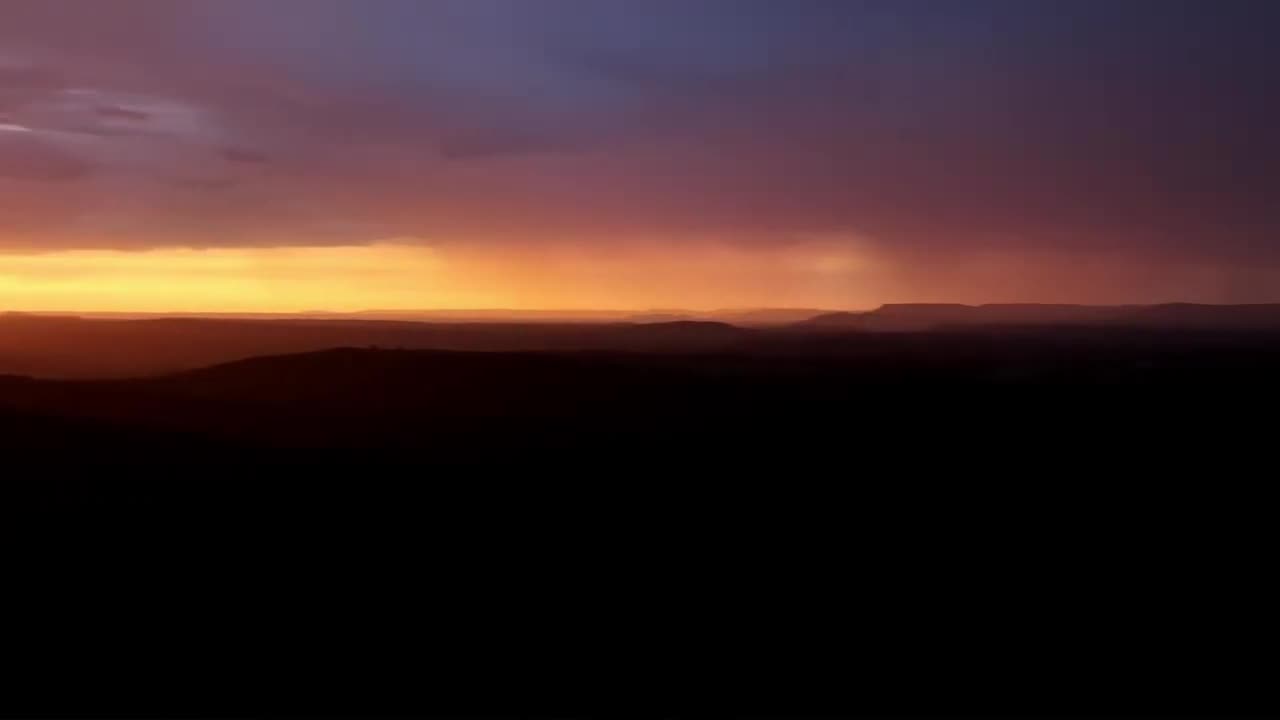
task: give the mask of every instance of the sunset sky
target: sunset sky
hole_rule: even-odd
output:
[[[0,310],[279,311],[381,308],[702,308],[759,306],[868,307],[884,302],[1280,302],[1280,2],[1257,0],[0,0]]]

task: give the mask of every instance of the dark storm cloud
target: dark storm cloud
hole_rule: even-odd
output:
[[[749,242],[780,243],[799,233],[855,232],[886,247],[935,249],[1124,247],[1144,252],[1264,261],[1279,259],[1280,111],[1273,89],[1279,5],[1268,0],[649,0],[113,0],[5,0],[0,9],[0,122],[30,130],[48,157],[20,143],[0,157],[0,174],[37,180],[61,160],[91,169],[100,194],[146,193],[126,231],[162,226],[171,240],[187,228],[214,244],[372,241],[376,232],[476,238],[569,235],[604,243],[623,234],[707,234]],[[221,188],[216,203],[188,199],[199,188]],[[79,191],[66,199],[69,215],[89,212]]]

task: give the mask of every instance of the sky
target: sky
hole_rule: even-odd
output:
[[[561,308],[869,307],[885,302],[1280,302],[1280,43],[1280,3],[1263,0],[0,0],[0,309],[195,311],[466,307]]]

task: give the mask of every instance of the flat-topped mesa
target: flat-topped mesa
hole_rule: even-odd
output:
[[[824,329],[858,329],[870,331],[914,331],[927,330],[939,325],[972,322],[974,307],[960,304],[885,304],[874,310],[866,312],[836,312],[817,315],[804,322],[803,326]]]
[[[1097,326],[1208,330],[1255,329],[1280,329],[1280,304],[1228,305],[1206,305],[1183,303],[1152,305],[1095,305],[1007,303],[977,305],[900,303],[884,305],[867,313],[826,313],[809,319],[804,325],[808,327],[859,329],[870,331],[925,331],[944,327],[1005,325],[1038,326]]]
[[[972,319],[975,310],[974,306],[960,304],[940,303],[932,304],[885,304],[868,314],[869,318],[886,319],[916,320],[934,322],[963,321]]]

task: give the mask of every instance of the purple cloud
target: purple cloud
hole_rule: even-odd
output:
[[[217,0],[9,0],[0,34],[0,177],[41,187],[40,207],[63,205],[64,228],[24,242],[118,244],[295,244],[374,241],[390,235],[465,237],[471,242],[536,242],[550,236],[605,243],[624,236],[714,237],[747,243],[784,243],[806,233],[848,233],[871,239],[883,251],[954,253],[1025,248],[1075,251],[1120,248],[1141,253],[1269,264],[1279,259],[1280,115],[1269,74],[1280,58],[1272,39],[1280,12],[1264,3],[1058,1],[824,0],[767,1],[459,0]]]

